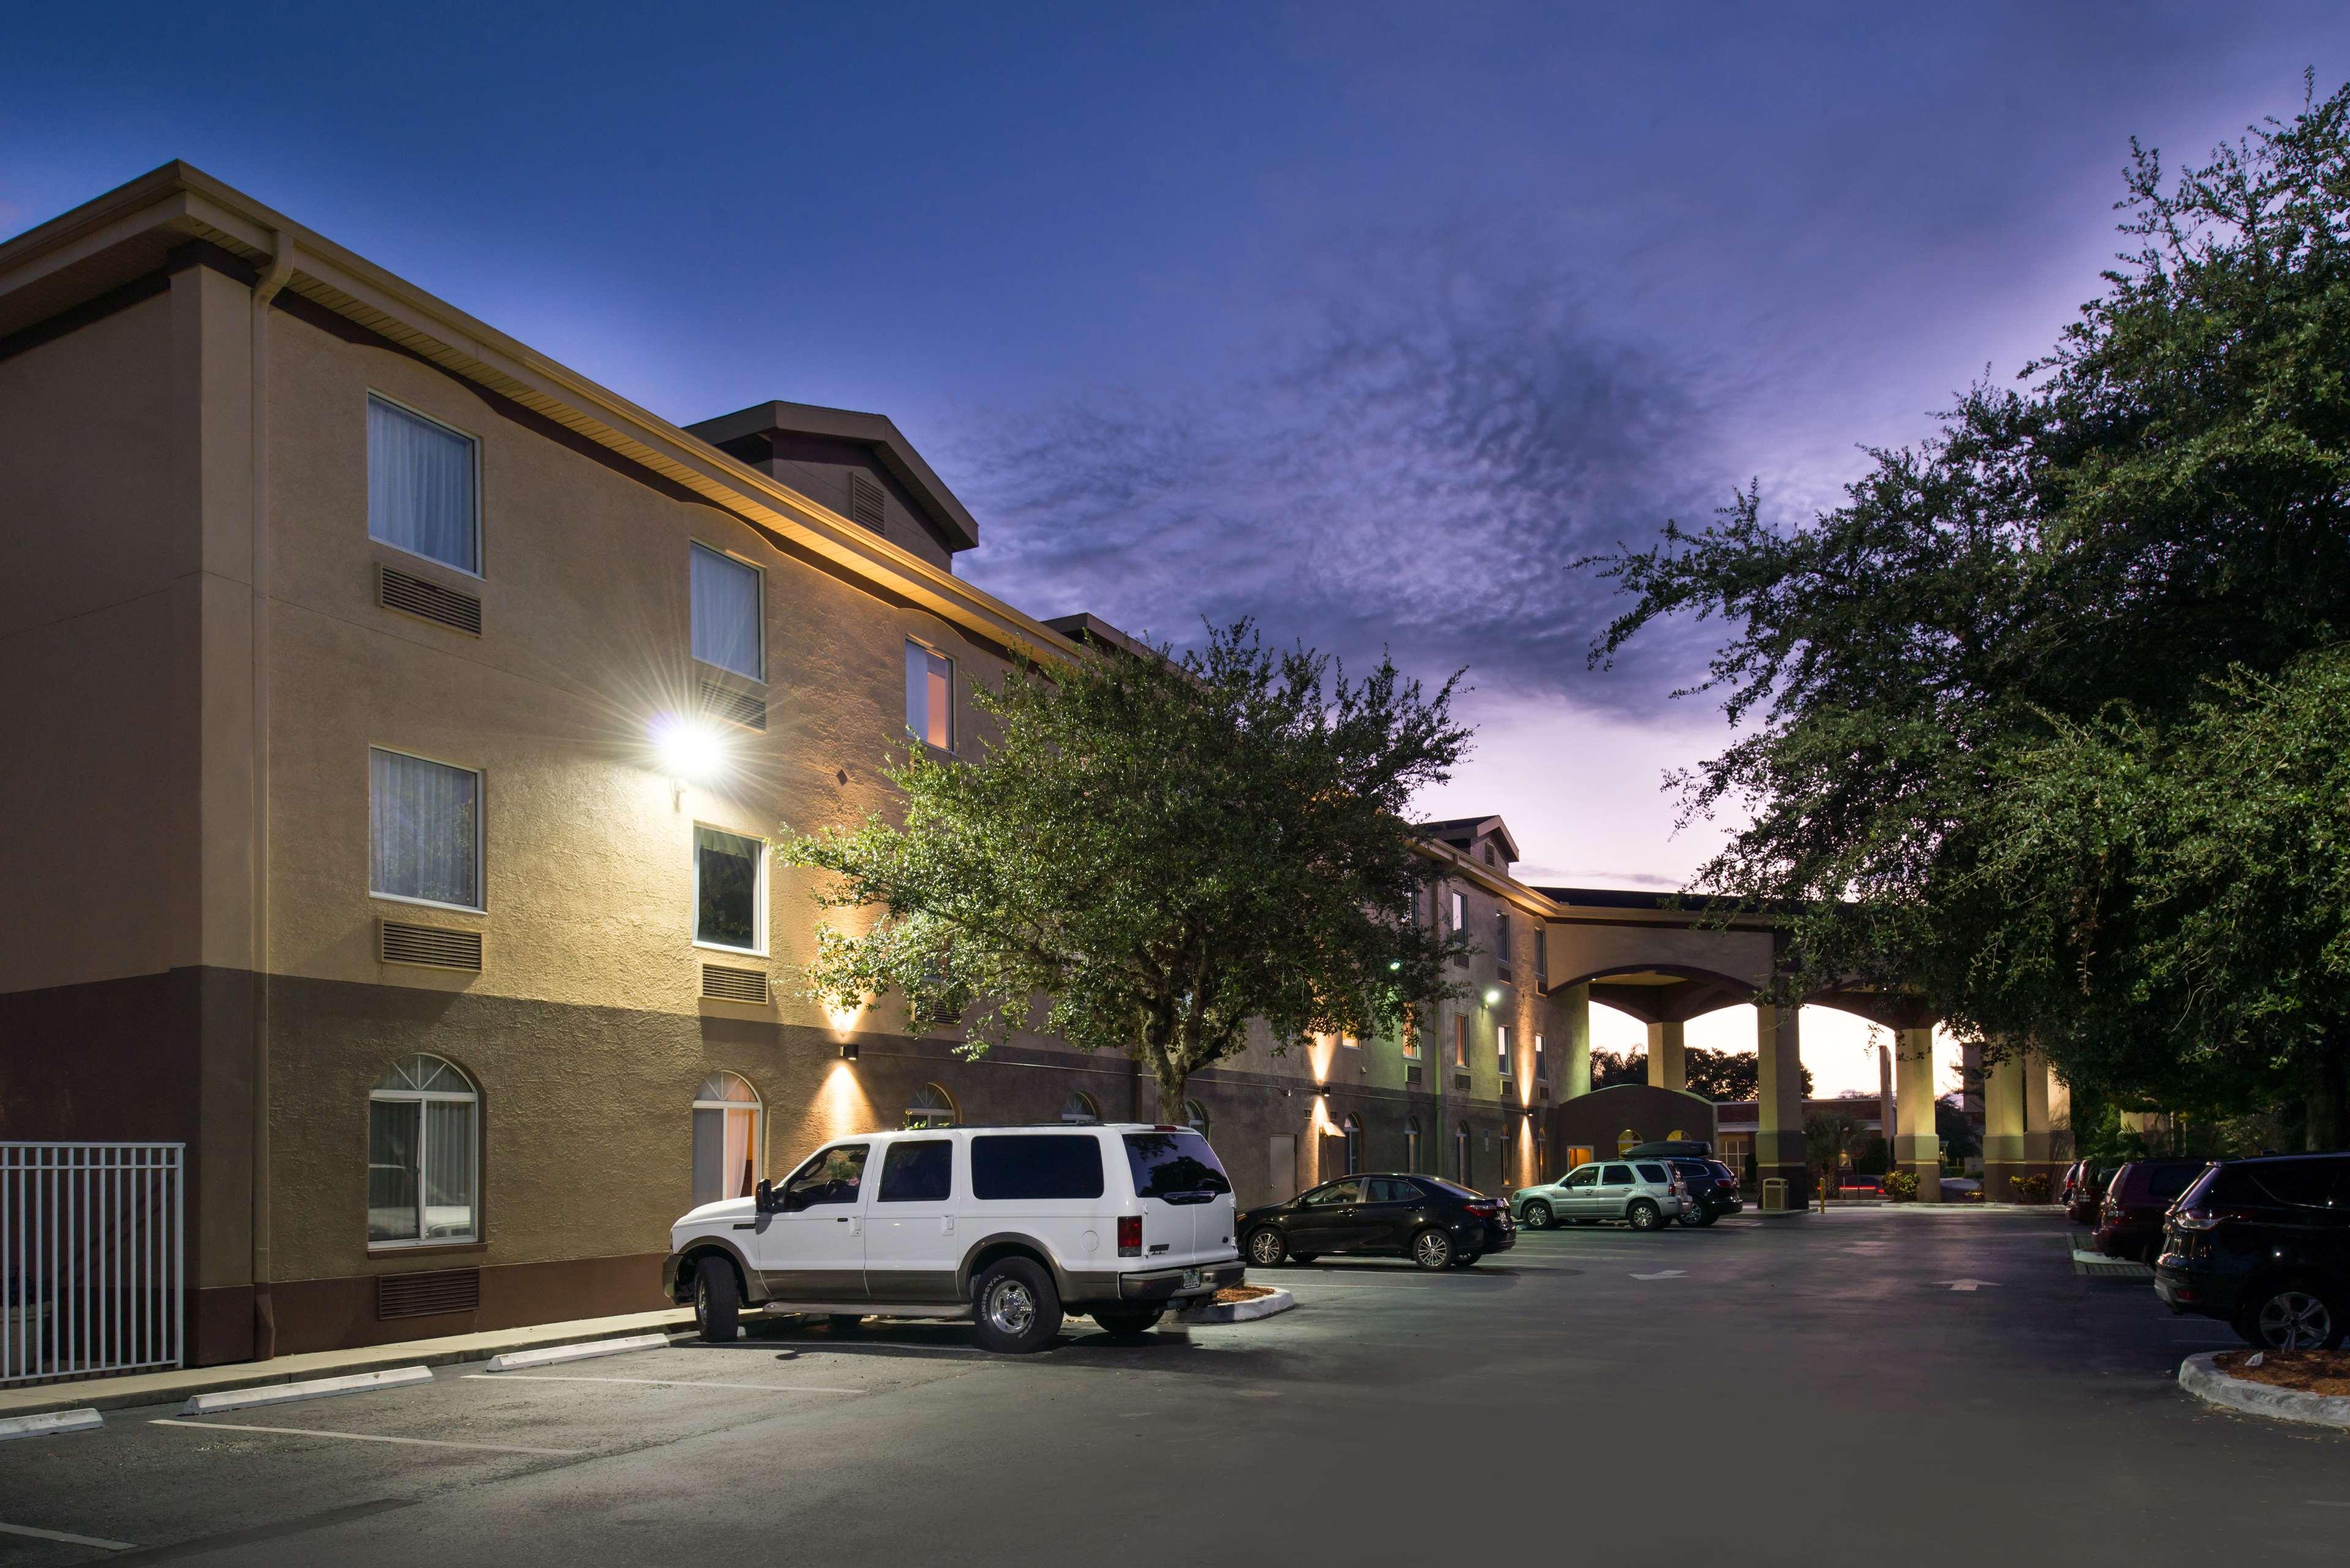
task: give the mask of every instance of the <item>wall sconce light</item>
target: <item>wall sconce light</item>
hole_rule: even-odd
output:
[[[855,1062],[858,1056],[858,1043],[853,1039],[842,1042],[839,1050],[839,1055],[842,1060]]]
[[[728,745],[714,726],[699,718],[663,713],[649,725],[649,736],[659,767],[669,775],[673,795],[673,808],[681,803],[682,794],[689,786],[706,786],[726,770]]]
[[[1484,993],[1484,1002],[1489,1007],[1497,1005],[1502,999],[1502,993],[1498,987],[1489,987]]]

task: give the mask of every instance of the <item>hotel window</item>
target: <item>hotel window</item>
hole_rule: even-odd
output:
[[[1193,1131],[1204,1137],[1208,1134],[1210,1127],[1209,1114],[1199,1101],[1187,1098],[1184,1103],[1185,1124]]]
[[[1080,1091],[1072,1091],[1066,1099],[1060,1112],[1060,1121],[1071,1124],[1097,1124],[1100,1118],[1097,1104],[1088,1096]]]
[[[694,941],[699,945],[747,953],[764,953],[764,887],[765,847],[762,841],[696,824],[694,830],[695,913]]]
[[[954,748],[952,704],[953,695],[953,660],[910,639],[906,645],[906,726],[911,737],[939,750],[951,752]]]
[[[1538,1082],[1547,1082],[1546,1059],[1544,1055],[1544,1035],[1538,1033],[1534,1035],[1534,1075]]]
[[[393,1064],[370,1090],[369,1111],[369,1244],[377,1247],[472,1241],[477,1238],[476,1168],[478,1098],[474,1087],[456,1067],[438,1057],[419,1054]]]
[[[369,536],[389,545],[474,576],[480,576],[479,451],[475,439],[372,394],[368,398]]]
[[[1464,897],[1460,891],[1452,891],[1450,896],[1451,930],[1456,934],[1464,933],[1466,926]]]
[[[1420,1057],[1421,1052],[1415,1018],[1408,1016],[1398,1023],[1397,1033],[1400,1053],[1407,1059],[1416,1060]]]
[[[1363,1128],[1359,1117],[1348,1114],[1341,1127],[1344,1141],[1345,1175],[1357,1175],[1364,1168]]]
[[[757,680],[764,680],[763,641],[762,573],[755,567],[696,542],[691,547],[691,655],[696,660]]]
[[[1362,1041],[1357,1036],[1350,1033],[1345,1033],[1340,1036],[1340,1044],[1342,1048],[1350,1049],[1359,1049]]]
[[[952,1099],[942,1087],[935,1084],[924,1084],[913,1093],[903,1114],[903,1126],[907,1130],[956,1126],[958,1116]]]
[[[380,748],[370,748],[370,892],[380,898],[471,910],[482,909],[482,775],[476,772]]]
[[[1468,1020],[1465,1014],[1456,1014],[1453,1021],[1453,1066],[1465,1069],[1469,1066]]]
[[[1512,1059],[1510,1043],[1510,1032],[1507,1025],[1498,1025],[1496,1031],[1498,1064],[1501,1075],[1506,1078],[1513,1075],[1513,1066]]]
[[[718,1072],[705,1079],[696,1096],[691,1111],[693,1202],[697,1206],[727,1199],[753,1196],[758,1178],[761,1150],[759,1098],[746,1080],[730,1072]]]
[[[1535,939],[1534,949],[1535,960],[1535,971],[1538,989],[1548,989],[1546,928],[1537,924],[1534,932]]]
[[[1405,1128],[1406,1170],[1414,1173],[1420,1171],[1422,1158],[1422,1129],[1418,1117],[1408,1118]]]
[[[1505,971],[1512,968],[1513,958],[1511,917],[1505,910],[1496,914],[1495,946],[1495,958],[1497,965]]]

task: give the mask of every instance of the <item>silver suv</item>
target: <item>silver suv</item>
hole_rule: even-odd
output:
[[[1511,1208],[1525,1228],[1541,1231],[1559,1222],[1580,1224],[1619,1221],[1638,1231],[1658,1231],[1688,1211],[1692,1199],[1668,1162],[1659,1159],[1617,1159],[1583,1164],[1555,1183],[1521,1189],[1511,1196]]]

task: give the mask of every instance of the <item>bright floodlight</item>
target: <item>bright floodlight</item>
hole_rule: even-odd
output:
[[[707,722],[675,715],[664,715],[655,720],[650,727],[650,736],[660,768],[674,779],[691,784],[706,784],[722,771],[726,761],[726,748],[720,735]]]
[[[1489,988],[1484,994],[1484,1001],[1488,1006],[1498,1004],[1503,995],[1498,988]]]

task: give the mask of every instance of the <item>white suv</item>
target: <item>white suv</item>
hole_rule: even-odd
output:
[[[1170,1305],[1242,1282],[1230,1181],[1205,1137],[1188,1128],[1139,1125],[929,1128],[861,1135],[826,1144],[781,1183],[760,1182],[756,1195],[695,1208],[673,1225],[663,1284],[671,1300],[692,1303],[704,1338],[732,1342],[743,1307],[834,1316],[973,1319],[980,1345],[999,1352],[1031,1352],[1051,1342],[1068,1311],[1089,1314],[1112,1334],[1140,1334]]]
[[[1665,1159],[1611,1159],[1581,1165],[1555,1183],[1521,1189],[1512,1195],[1511,1208],[1526,1228],[1542,1231],[1561,1220],[1574,1225],[1618,1220],[1638,1231],[1657,1231],[1691,1209],[1686,1188]]]

